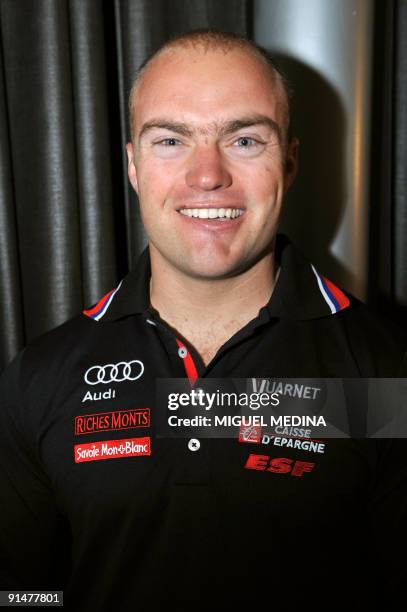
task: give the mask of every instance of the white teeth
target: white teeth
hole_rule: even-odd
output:
[[[238,217],[243,214],[244,211],[242,209],[230,208],[203,208],[195,209],[189,208],[185,208],[178,211],[185,216],[206,219],[229,218],[233,219]]]

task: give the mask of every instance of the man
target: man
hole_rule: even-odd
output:
[[[256,431],[254,438],[170,438],[159,432],[160,412],[156,400],[156,379],[188,378],[192,386],[212,379],[297,377],[397,377],[404,353],[404,341],[362,305],[323,277],[277,232],[284,196],[297,174],[298,141],[290,136],[288,85],[261,49],[232,34],[203,31],[182,36],[162,47],[143,67],[131,92],[132,142],[127,145],[129,179],[138,195],[149,244],[134,270],[121,284],[84,313],[34,342],[10,367],[2,379],[0,426],[2,516],[0,535],[3,589],[64,589],[66,601],[76,610],[225,609],[241,605],[290,610],[306,601],[315,609],[335,609],[335,603],[344,605],[402,596],[403,567],[392,561],[394,538],[405,543],[406,469],[402,454],[392,441],[330,439],[315,446],[290,446],[288,433],[284,449],[263,443]]]

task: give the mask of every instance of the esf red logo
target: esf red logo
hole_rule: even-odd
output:
[[[295,460],[288,458],[272,458],[268,455],[264,455],[250,454],[244,468],[253,470],[264,471],[279,474],[291,474],[291,476],[302,477],[304,473],[312,471],[315,466],[315,462],[310,462]]]

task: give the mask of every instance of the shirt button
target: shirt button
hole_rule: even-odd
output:
[[[188,353],[186,348],[184,347],[180,347],[178,350],[178,354],[180,358],[184,359],[187,355]]]
[[[199,450],[200,446],[200,443],[198,439],[190,439],[188,443],[188,447],[190,451],[195,451]]]

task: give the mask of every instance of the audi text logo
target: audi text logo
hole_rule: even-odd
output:
[[[138,360],[133,360],[128,362],[121,361],[116,364],[94,365],[87,370],[84,376],[85,382],[90,385],[103,384],[109,384],[115,382],[134,381],[141,377],[144,371],[144,366],[142,362]]]

